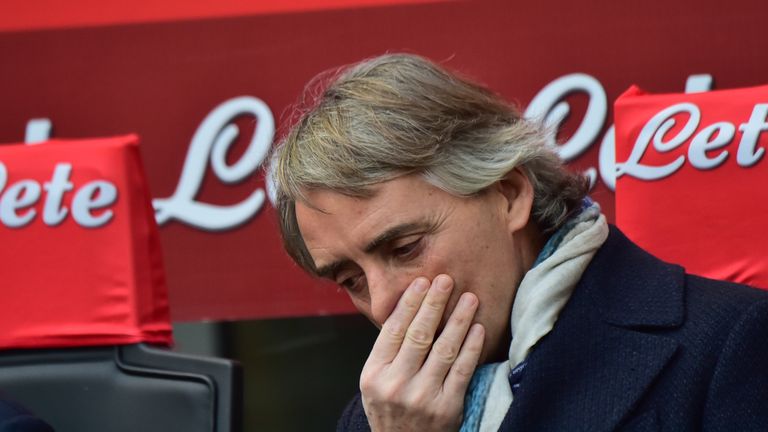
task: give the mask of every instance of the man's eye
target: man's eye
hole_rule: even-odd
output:
[[[411,258],[418,253],[422,238],[418,238],[418,239],[398,247],[393,248],[391,251],[392,256],[399,259],[406,259]]]
[[[355,293],[360,292],[364,288],[365,282],[365,275],[357,275],[345,278],[338,283],[344,289],[351,293]]]

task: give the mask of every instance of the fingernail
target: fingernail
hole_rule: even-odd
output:
[[[474,306],[476,302],[476,298],[475,296],[468,293],[464,293],[461,298],[461,302],[462,306],[471,307],[469,306]]]
[[[434,283],[437,289],[444,292],[450,291],[451,287],[452,289],[452,284],[451,280],[448,276],[444,275],[440,275],[435,278]]]
[[[411,285],[413,290],[417,292],[418,293],[422,293],[426,291],[428,289],[429,285],[426,279],[422,278],[417,278],[417,279],[413,281]]]
[[[484,328],[481,324],[477,323],[473,324],[469,331],[469,335],[474,337],[478,337],[484,334]]]

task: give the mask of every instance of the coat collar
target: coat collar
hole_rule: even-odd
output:
[[[602,431],[614,430],[622,422],[677,350],[677,342],[652,331],[679,326],[684,320],[684,274],[681,268],[660,262],[632,243],[616,227],[612,227],[609,237],[594,257],[553,329],[534,349],[528,359],[521,386],[500,430],[539,430]]]

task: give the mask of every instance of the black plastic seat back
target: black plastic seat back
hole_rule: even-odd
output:
[[[57,432],[239,432],[241,428],[242,382],[240,365],[231,360],[184,355],[139,344],[114,347],[49,350],[19,350],[0,352],[0,394],[22,404],[54,427]]]

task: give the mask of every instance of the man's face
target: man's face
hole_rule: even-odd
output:
[[[474,319],[485,327],[486,338],[481,361],[489,361],[505,357],[509,339],[509,318],[516,288],[535,255],[524,232],[530,210],[530,200],[514,181],[498,183],[475,197],[457,197],[431,185],[418,176],[409,175],[379,184],[370,198],[357,198],[326,190],[308,190],[307,197],[312,207],[296,202],[296,215],[301,234],[321,276],[334,280],[348,292],[356,308],[379,327],[386,321],[404,291],[415,278],[423,276],[431,280],[441,273],[453,277],[454,287],[440,327],[446,322],[463,292],[472,292],[479,298],[479,307]],[[516,179],[526,183],[521,187],[530,187],[526,177],[518,173]]]

